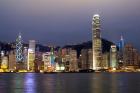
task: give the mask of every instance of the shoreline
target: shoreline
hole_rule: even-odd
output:
[[[16,74],[25,73],[34,73],[47,74],[56,74],[63,73],[68,74],[75,73],[79,74],[77,73],[140,73],[139,71],[131,72],[133,71],[127,72],[128,71],[120,72],[111,72],[105,71],[107,72],[0,72],[1,73],[18,73]]]

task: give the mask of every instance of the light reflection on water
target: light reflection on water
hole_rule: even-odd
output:
[[[20,74],[12,73],[0,73],[0,93],[140,93],[140,73],[77,73],[79,74],[74,73],[66,74],[67,73],[54,74],[50,74],[24,73],[18,73]]]
[[[22,93],[24,89],[23,75],[21,74],[22,75],[14,74],[16,75],[11,78],[12,80],[12,82],[11,87],[12,87],[10,92],[12,93],[13,92],[14,93]],[[9,77],[9,79],[10,79],[10,78]],[[9,87],[10,87],[10,86],[9,85]],[[11,91],[12,91],[12,92],[11,92]]]
[[[35,74],[31,73],[27,73],[26,75],[25,73],[24,80],[24,92],[27,93],[36,93],[36,78]]]

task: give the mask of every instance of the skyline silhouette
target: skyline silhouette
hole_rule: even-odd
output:
[[[103,0],[105,1],[99,0],[89,0],[85,1],[79,0],[76,1],[72,0],[58,0],[60,1],[52,0],[23,0],[25,1],[13,0],[10,1],[6,0],[2,0],[0,3],[0,40],[3,41],[10,42],[15,40],[19,32],[21,32],[23,37],[23,40],[26,42],[31,39],[35,39],[37,41],[42,44],[49,44],[62,46],[68,44],[73,44],[80,43],[91,40],[92,34],[92,24],[91,26],[92,20],[92,16],[97,13],[100,15],[101,19],[101,33],[102,37],[115,43],[116,43],[120,40],[120,36],[123,35],[126,43],[132,43],[135,47],[139,49],[140,43],[136,42],[139,38],[139,30],[140,18],[139,20],[140,13],[136,10],[140,10],[140,6],[139,5],[140,1],[136,0],[118,0],[114,1],[110,0]]]

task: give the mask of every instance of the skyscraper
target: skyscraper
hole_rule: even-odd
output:
[[[118,56],[119,62],[119,64],[123,64],[124,60],[123,61],[124,57],[124,47],[125,45],[123,36],[121,34],[121,38],[118,44],[119,50]]]
[[[69,68],[70,66],[69,70],[72,71],[77,71],[78,64],[77,63],[77,51],[72,49],[71,48],[69,52],[70,58],[69,66],[70,64]]]
[[[139,54],[137,50],[137,49],[134,48],[132,44],[126,44],[124,47],[124,66],[130,68],[134,68],[132,67],[137,68],[139,65],[139,59],[138,56],[139,58]]]
[[[29,44],[28,55],[28,61],[27,66],[28,70],[33,71],[34,71],[34,67],[35,55],[35,40],[29,40]]]
[[[29,49],[30,49],[35,52],[35,48],[36,44],[35,45],[36,41],[34,40],[29,40]]]
[[[54,51],[53,47],[51,47],[51,51],[49,52],[51,52],[50,57],[51,55],[51,66],[55,67],[54,66],[54,63],[55,65],[54,60],[55,60]]]
[[[51,66],[51,53],[49,52],[45,52],[47,53],[43,53],[42,56],[42,60],[44,63],[44,71],[48,71],[51,72],[52,71]]]
[[[15,58],[16,54],[15,56],[15,51],[11,50],[13,51],[10,51],[9,56],[9,62],[8,66],[10,71],[14,71],[16,68],[16,56]]]
[[[102,59],[102,45],[101,38],[100,23],[100,16],[98,14],[94,14],[96,15],[93,15],[92,24],[92,39],[93,45],[92,43],[93,51],[93,70],[96,70],[101,69],[102,65],[102,61],[101,63]]]
[[[28,59],[27,61],[28,57],[28,48],[26,47],[24,47],[23,54],[23,60],[25,67],[26,71],[27,69],[27,63]]]
[[[1,65],[1,70],[2,68],[5,72],[7,68],[8,70],[8,58],[9,57],[5,56],[2,58]]]
[[[81,56],[80,54],[81,58],[81,70],[82,70],[92,69],[93,65],[92,67],[93,63],[92,65],[93,61],[92,58],[93,60],[92,49],[82,49],[81,52]]]
[[[22,37],[20,33],[19,34],[16,40],[16,62],[22,62],[23,60],[23,50]]]
[[[117,58],[117,49],[116,45],[111,45],[110,52],[110,68],[115,69],[116,69],[118,65]]]

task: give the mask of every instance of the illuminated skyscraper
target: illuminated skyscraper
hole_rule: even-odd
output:
[[[77,61],[77,51],[72,49],[71,48],[69,52],[70,56],[70,71],[77,71],[78,66]]]
[[[8,59],[9,57],[9,61],[8,66],[10,71],[14,71],[16,68],[16,56],[15,58],[16,54],[15,56],[15,51],[10,51],[9,55]]]
[[[23,54],[23,61],[25,65],[25,69],[27,70],[27,63],[28,59],[27,61],[28,57],[28,48],[26,47],[24,47]]]
[[[28,56],[28,61],[27,66],[28,70],[33,71],[34,71],[34,67],[35,55],[35,40],[30,40],[29,43]]]
[[[55,58],[54,54],[54,50],[52,46],[51,51],[51,55],[50,53],[51,59],[51,64],[53,67],[55,63],[54,62]]]
[[[133,67],[137,68],[139,65],[139,57],[138,59],[139,55],[138,50],[134,48],[132,44],[126,44],[124,47],[124,63],[123,63],[125,67]]]
[[[1,65],[1,69],[5,70],[8,69],[8,57],[6,56],[5,55],[2,59]]]
[[[93,70],[96,70],[101,69],[102,65],[101,63],[102,59],[102,45],[101,38],[100,23],[100,16],[97,14],[96,13],[93,17],[92,22],[92,39],[93,45],[92,43],[93,51]]]
[[[19,34],[16,40],[16,62],[22,62],[23,60],[23,50],[22,37],[20,33]]]
[[[93,59],[92,61],[93,57],[92,53],[93,53],[92,49],[82,49],[81,52],[81,56],[80,54],[81,60],[81,70],[82,70],[92,69],[93,65],[92,67],[93,63]]]
[[[118,56],[119,62],[119,63],[123,64],[124,60],[123,61],[124,57],[124,47],[125,45],[123,36],[121,34],[121,38],[118,45],[119,49],[119,56],[118,54],[119,58]]]
[[[111,45],[110,54],[110,68],[114,69],[115,68],[116,69],[118,65],[117,56],[117,49],[116,45]]]
[[[43,53],[42,56],[43,59],[42,60],[44,63],[44,71],[49,71],[51,67],[51,61],[50,52],[45,52],[47,53]]]

